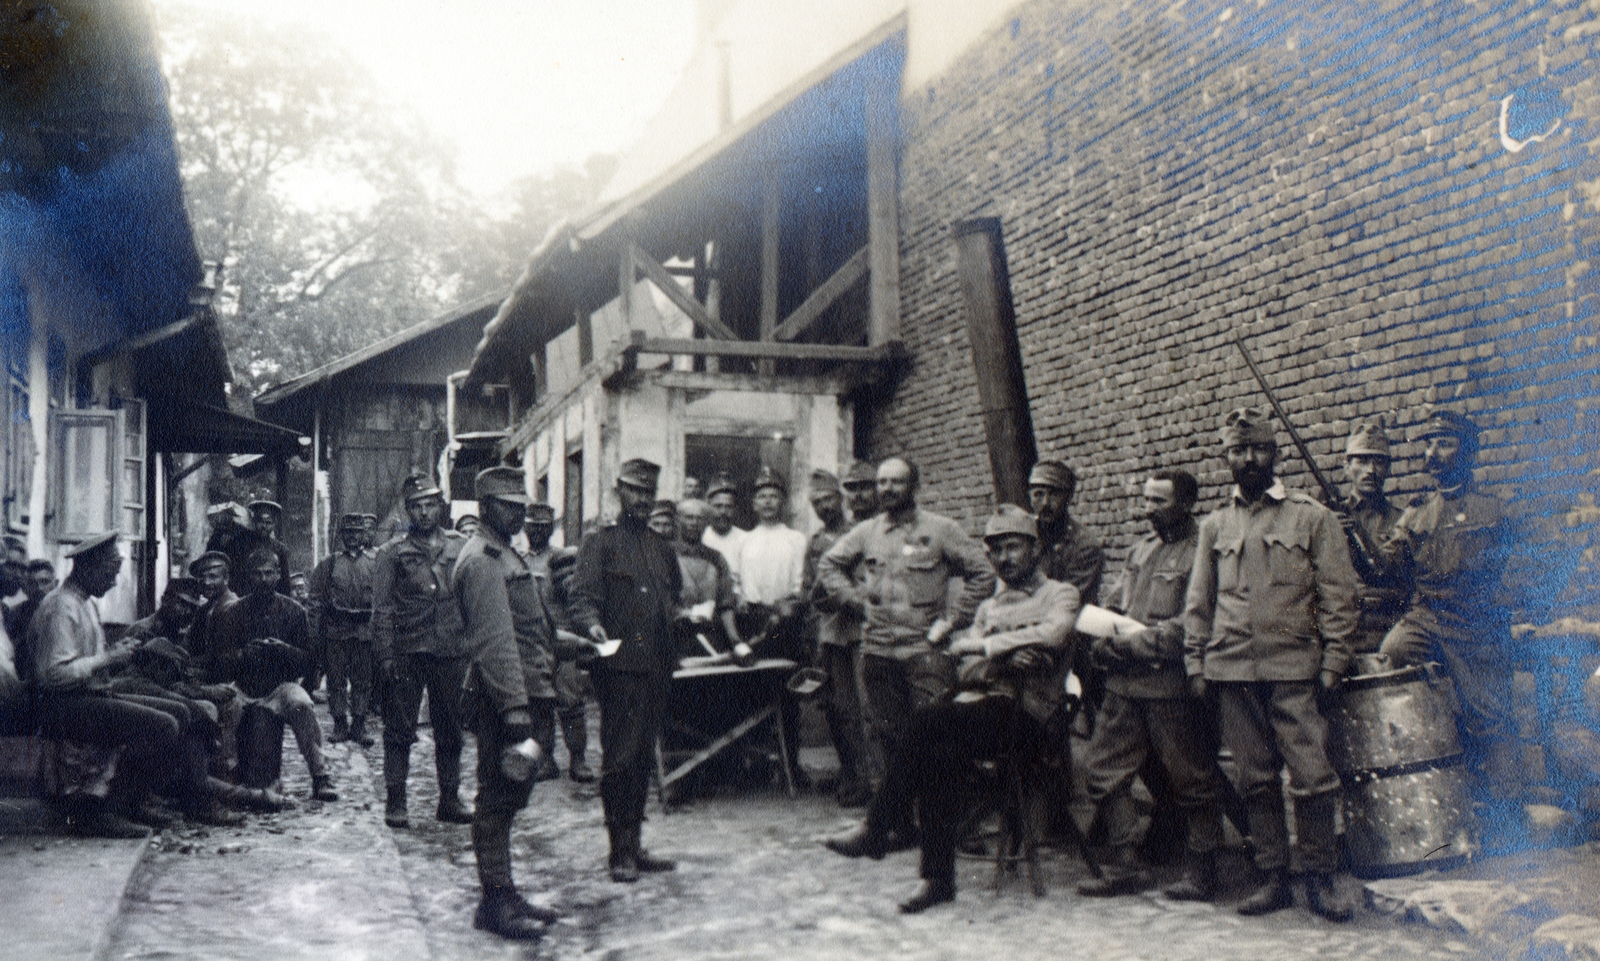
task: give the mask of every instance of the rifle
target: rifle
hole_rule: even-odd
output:
[[[1262,391],[1287,431],[1301,458],[1308,467],[1323,493],[1326,506],[1344,516],[1354,518],[1339,491],[1322,472],[1262,374],[1244,343],[1242,334],[1236,334],[1235,343]],[[1368,571],[1381,569],[1377,561],[1377,552],[1358,523],[1345,525],[1347,536],[1358,555],[1357,560]]]

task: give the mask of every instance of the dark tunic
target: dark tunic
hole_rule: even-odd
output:
[[[1098,540],[1068,516],[1060,527],[1052,530],[1040,525],[1040,541],[1044,545],[1039,569],[1049,579],[1071,584],[1076,588],[1083,603],[1094,603],[1098,597],[1106,561],[1104,551]]]
[[[671,625],[679,605],[682,588],[681,570],[671,543],[625,515],[617,524],[591,533],[582,541],[572,581],[569,615],[576,632],[585,636],[596,623],[602,625],[610,638],[622,640],[619,651],[598,664],[608,670],[635,673],[670,673],[674,662]]]
[[[280,684],[309,675],[315,664],[307,614],[299,604],[285,595],[274,593],[264,597],[249,595],[217,612],[212,626],[209,675],[213,681],[234,683],[250,698],[264,698]],[[274,638],[289,646],[274,646],[264,657],[246,655],[246,646],[251,639]]]

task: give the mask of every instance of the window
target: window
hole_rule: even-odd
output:
[[[7,445],[4,482],[4,522],[9,530],[21,532],[28,530],[31,492],[33,485],[34,464],[38,455],[32,422],[29,415],[29,394],[25,377],[13,372],[8,375],[5,437]]]
[[[74,542],[113,528],[137,540],[144,534],[145,488],[145,427],[143,402],[130,401],[120,410],[87,409],[51,411],[52,460],[50,506],[47,512],[48,535],[57,541]]]

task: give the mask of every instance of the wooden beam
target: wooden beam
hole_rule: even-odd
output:
[[[725,325],[711,316],[704,307],[690,296],[665,268],[631,242],[624,258],[631,259],[633,267],[644,272],[646,278],[650,280],[709,337],[731,340],[738,340],[737,335]],[[629,319],[625,317],[623,322],[630,323]]]
[[[820,285],[773,331],[771,339],[782,341],[793,340],[802,334],[844,293],[870,271],[870,247],[862,247],[832,275]]]
[[[575,310],[575,323],[578,333],[578,344],[580,367],[585,366],[592,362],[594,358],[594,351],[592,321],[589,313],[580,308]],[[623,304],[629,302],[625,297]],[[625,314],[623,324],[627,323]]]
[[[711,373],[657,369],[640,371],[638,375],[642,381],[663,387],[695,391],[729,390],[744,392],[804,394],[836,396],[847,393],[853,379],[834,373],[820,376],[792,375],[766,377],[747,373]]]
[[[773,340],[773,333],[778,323],[779,259],[779,223],[781,196],[781,186],[774,163],[769,163],[765,168],[762,199],[759,319],[759,340],[769,342]],[[758,373],[769,376],[774,373],[774,361],[763,358],[758,364]]]
[[[900,308],[899,265],[898,182],[897,172],[899,93],[899,73],[885,70],[871,74],[866,81],[867,179],[868,198],[870,269],[871,280],[868,343],[877,344],[898,338]]]
[[[644,337],[642,332],[635,331],[632,347],[640,353],[663,354],[683,354],[761,359],[872,362],[894,360],[906,355],[904,345],[897,340],[866,347],[825,344],[737,341],[720,341]]]

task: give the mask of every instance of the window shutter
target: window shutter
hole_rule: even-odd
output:
[[[142,540],[145,532],[145,512],[147,508],[146,473],[146,430],[145,403],[142,399],[123,400],[120,420],[122,457],[119,496],[121,507],[121,530],[124,535],[137,541]]]
[[[51,411],[52,463],[47,531],[56,541],[77,542],[94,534],[123,527],[122,500],[118,483],[123,469],[124,442],[121,436],[121,412],[94,408]]]

